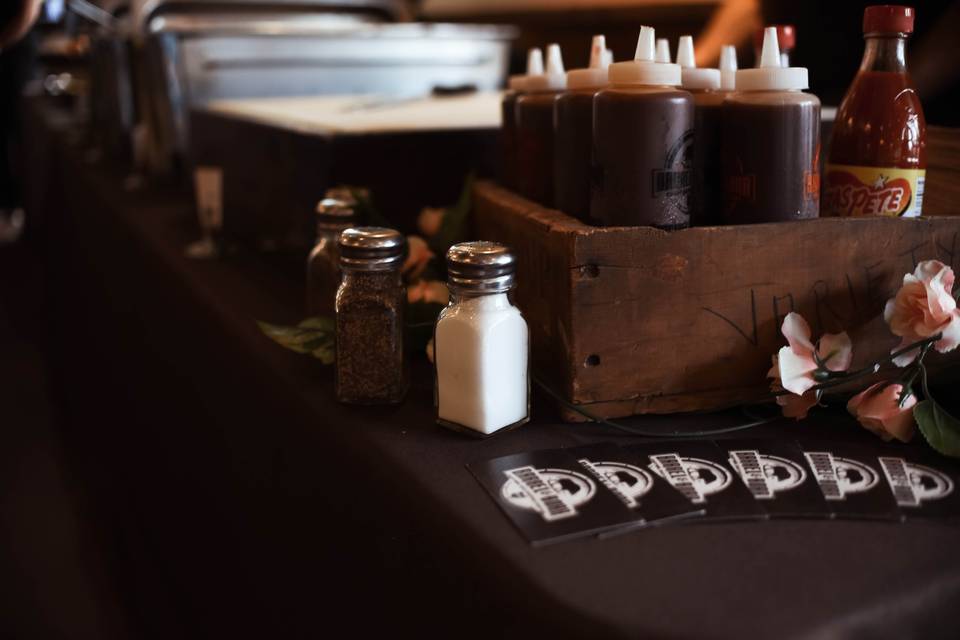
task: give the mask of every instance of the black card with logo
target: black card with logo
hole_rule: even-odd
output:
[[[726,452],[728,462],[767,514],[774,517],[829,517],[830,512],[803,453],[794,442],[774,439],[732,439],[717,441],[717,445]]]
[[[599,444],[566,450],[598,481],[621,500],[623,504],[641,517],[636,525],[656,523],[655,522],[702,515],[705,509],[693,505],[666,480],[645,467],[648,460],[614,444]]]
[[[548,450],[517,454],[468,465],[469,469],[528,540],[535,545],[586,535],[637,523],[642,517],[626,505],[572,455],[565,450]]]
[[[932,451],[913,447],[887,446],[877,457],[877,461],[900,509],[907,518],[924,517],[960,518],[960,490],[957,485],[960,481],[960,465]]]
[[[870,518],[890,520],[899,520],[902,516],[876,454],[876,448],[848,442],[822,441],[801,441],[797,442],[802,449],[832,516],[836,518]]]
[[[729,519],[764,517],[764,512],[727,462],[725,453],[713,443],[708,441],[673,440],[627,446],[626,449],[642,458],[647,469],[668,482],[692,504],[705,510],[704,517]]]

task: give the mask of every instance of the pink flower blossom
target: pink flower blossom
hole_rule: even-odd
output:
[[[936,350],[943,353],[953,350],[960,344],[960,311],[952,294],[955,274],[950,267],[936,260],[920,262],[913,274],[906,274],[901,287],[895,296],[886,303],[884,317],[894,335],[900,336],[902,340],[895,351],[913,343],[941,333],[943,337],[933,345]],[[918,354],[918,350],[913,350],[894,359],[895,364],[902,367],[911,364]]]
[[[421,211],[417,219],[417,225],[419,230],[427,237],[433,237],[438,233],[447,210],[442,208],[424,207]]]
[[[791,311],[784,319],[781,330],[790,345],[780,349],[768,377],[776,378],[784,389],[800,397],[816,384],[813,374],[819,368],[818,359],[826,369],[839,372],[849,368],[852,358],[852,347],[850,339],[845,332],[838,334],[824,334],[815,347],[811,340],[811,331],[808,324],[800,314]]]
[[[412,235],[408,237],[408,254],[401,271],[411,280],[415,280],[422,274],[429,262],[435,255],[430,249],[426,241],[418,236]]]
[[[407,287],[408,303],[414,303],[418,302],[447,304],[449,300],[449,293],[446,284],[442,282],[422,280]]]
[[[848,401],[847,410],[866,428],[886,441],[895,438],[906,443],[913,437],[915,430],[915,421],[911,410],[917,403],[916,397],[912,394],[901,404],[902,384],[876,383]]]

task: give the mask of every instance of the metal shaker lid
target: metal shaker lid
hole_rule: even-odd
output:
[[[391,270],[400,267],[405,259],[406,239],[399,231],[381,227],[351,227],[341,233],[338,243],[340,251],[340,266],[347,269],[374,271]]]
[[[446,256],[448,271],[448,283],[452,288],[481,293],[495,293],[506,292],[515,285],[516,257],[506,245],[488,241],[476,241],[456,244],[449,249]]]
[[[355,215],[355,202],[351,200],[349,201],[343,199],[332,197],[328,193],[326,197],[318,202],[315,210],[317,221],[322,224],[349,226],[353,222]]]

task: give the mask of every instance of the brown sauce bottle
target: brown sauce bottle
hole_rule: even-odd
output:
[[[691,94],[676,88],[682,82],[679,65],[654,62],[654,29],[642,27],[635,60],[609,65],[610,87],[599,92],[594,99],[594,167],[591,192],[591,216],[605,226],[652,226],[664,229],[677,229],[689,226],[694,105]]]
[[[567,90],[554,101],[554,177],[553,206],[563,212],[586,222],[592,222],[590,215],[590,184],[592,168],[593,140],[593,108],[594,96],[608,84],[607,71],[609,59],[603,35],[593,36],[589,68],[575,69],[567,72]]]
[[[692,93],[694,104],[694,134],[692,172],[692,190],[690,196],[690,226],[711,226],[721,224],[722,202],[722,187],[720,165],[721,116],[723,103],[729,92],[721,91],[721,73],[719,69],[696,68],[693,41],[691,36],[686,35],[679,38],[677,61],[682,71],[682,88]]]
[[[527,68],[526,74],[510,76],[508,83],[508,89],[504,94],[501,104],[501,124],[499,144],[500,148],[500,165],[499,178],[502,185],[513,190],[517,189],[516,175],[518,166],[517,157],[518,151],[516,113],[516,104],[519,96],[523,94],[527,76],[543,73],[543,64],[542,53],[539,48],[533,48],[528,51]]]
[[[800,220],[818,217],[819,211],[820,102],[814,95],[802,92],[808,85],[806,68],[780,67],[775,28],[770,27],[766,31],[761,67],[736,71],[737,90],[723,102],[721,142],[724,201],[723,219],[728,225]]]
[[[553,196],[553,173],[554,169],[553,152],[553,130],[554,102],[565,88],[566,79],[559,46],[551,43],[547,50],[547,65],[545,74],[529,75],[525,83],[526,92],[516,99],[517,181],[517,190],[523,196],[544,206],[552,206]]]

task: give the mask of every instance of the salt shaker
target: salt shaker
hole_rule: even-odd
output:
[[[395,230],[378,227],[360,227],[345,230],[340,234],[339,245],[342,280],[336,295],[336,395],[341,402],[355,404],[392,404],[402,402],[408,387],[408,374],[404,351],[404,306],[407,299],[400,272],[405,256],[405,237]]]
[[[332,316],[334,312],[336,293],[339,287],[341,279],[338,242],[340,234],[355,222],[355,202],[349,192],[335,194],[333,189],[316,206],[316,218],[317,226],[316,243],[307,260],[306,310],[308,316]]]
[[[502,244],[481,241],[456,244],[447,251],[449,305],[440,313],[435,329],[435,351],[438,421],[441,425],[486,436],[504,429],[521,425],[529,421],[528,328],[524,319],[507,295],[515,282],[516,260],[510,250]]]

